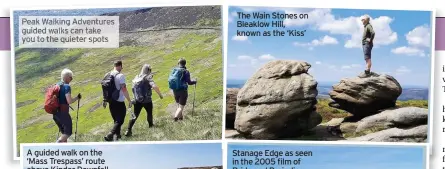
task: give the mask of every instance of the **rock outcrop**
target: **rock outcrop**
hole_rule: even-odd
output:
[[[385,110],[380,113],[366,117],[357,122],[343,122],[342,119],[333,119],[326,124],[333,126],[344,136],[350,137],[350,140],[365,141],[392,142],[425,142],[427,138],[428,109],[413,107],[404,107],[402,108],[396,108]]]
[[[225,127],[229,129],[234,129],[234,124],[236,116],[236,108],[237,96],[239,89],[235,88],[229,88],[227,89],[226,100],[226,125]]]
[[[402,89],[400,85],[396,79],[388,75],[372,73],[372,75],[368,77],[362,78],[359,77],[342,79],[339,84],[334,85],[332,90],[329,94],[333,102],[330,103],[329,106],[347,111],[357,117],[364,117],[378,113],[381,110],[394,107],[398,97],[401,95]]]
[[[311,65],[306,62],[300,61],[293,61],[279,60],[270,62],[257,71],[246,83],[239,91],[237,98],[235,129],[242,135],[248,138],[261,139],[273,139],[296,136],[318,125],[322,120],[320,115],[316,111],[315,105],[317,102],[316,97],[318,94],[317,88],[317,83],[313,77],[307,73]]]
[[[415,142],[422,143],[426,142],[427,139],[428,127],[427,125],[423,125],[408,129],[392,128],[373,133],[363,136],[351,139],[351,140],[358,141],[363,141],[384,142]]]

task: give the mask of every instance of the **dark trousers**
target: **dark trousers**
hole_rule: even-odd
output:
[[[120,102],[116,101],[113,100],[110,104],[109,107],[110,112],[114,122],[114,125],[110,132],[110,134],[115,134],[119,136],[121,135],[121,127],[124,122],[126,114],[126,106],[124,102]]]
[[[146,110],[147,114],[147,121],[150,127],[153,126],[153,104],[152,102],[146,103],[140,103],[136,102],[136,104],[134,106],[134,118],[130,119],[128,129],[130,131],[132,130],[132,126],[133,127],[143,108]]]
[[[54,114],[53,115],[53,119],[58,127],[60,132],[63,134],[70,136],[72,135],[72,120],[70,115],[69,112],[64,112],[58,111]]]

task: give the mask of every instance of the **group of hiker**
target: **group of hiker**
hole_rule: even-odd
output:
[[[140,72],[132,81],[133,84],[131,88],[133,95],[133,99],[130,97],[125,76],[122,72],[123,68],[123,61],[115,61],[113,70],[106,74],[101,82],[104,100],[102,104],[104,108],[108,107],[112,117],[114,124],[109,133],[104,136],[104,141],[115,141],[121,139],[121,128],[124,122],[128,110],[124,100],[127,100],[129,109],[133,107],[133,112],[126,131],[124,134],[128,137],[132,136],[132,129],[143,108],[146,110],[148,126],[150,128],[154,126],[153,119],[153,112],[152,91],[153,89],[162,100],[164,97],[153,79],[154,74],[150,65],[146,64],[143,65]],[[71,117],[69,113],[70,106],[69,105],[77,101],[79,106],[79,101],[83,96],[79,93],[76,97],[72,97],[70,83],[73,79],[73,72],[67,68],[61,71],[61,81],[50,87],[47,91],[45,99],[45,111],[53,115],[53,119],[62,135],[57,139],[57,143],[65,143],[72,134],[73,125]],[[177,105],[178,106],[174,114],[173,121],[184,120],[183,114],[184,108],[186,106],[188,97],[188,85],[196,85],[197,80],[191,80],[190,73],[186,67],[186,60],[182,58],[178,60],[178,65],[172,71],[168,79],[169,87],[172,91]]]

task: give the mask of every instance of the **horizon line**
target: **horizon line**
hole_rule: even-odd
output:
[[[410,84],[412,85],[401,85],[402,89],[405,87],[410,88],[416,87],[421,88],[425,88],[429,90],[430,88],[429,86],[419,85],[414,85]],[[324,81],[320,81],[322,82],[318,82],[317,81],[318,85],[317,87],[324,83],[326,84],[327,83],[330,85],[336,84],[340,82],[334,82]],[[226,80],[227,82],[231,81],[244,81],[245,84],[245,81],[249,80],[247,79],[228,79]],[[226,87],[231,84],[229,83],[227,83],[226,86]]]

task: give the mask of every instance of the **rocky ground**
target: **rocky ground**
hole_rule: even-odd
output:
[[[324,140],[329,141],[344,140],[390,142],[426,142],[428,130],[428,109],[411,106],[400,107],[396,106],[397,98],[402,94],[402,87],[395,78],[389,75],[374,73],[366,77],[356,77],[341,79],[339,83],[335,85],[329,94],[331,101],[328,105],[332,108],[347,112],[350,115],[340,118],[334,118],[322,123],[322,118],[317,111],[316,107],[317,101],[316,97],[318,93],[316,89],[318,83],[307,73],[311,64],[301,61],[272,61],[257,71],[246,83],[241,89],[227,89],[226,130],[226,138],[239,139],[282,139],[305,140]]]

